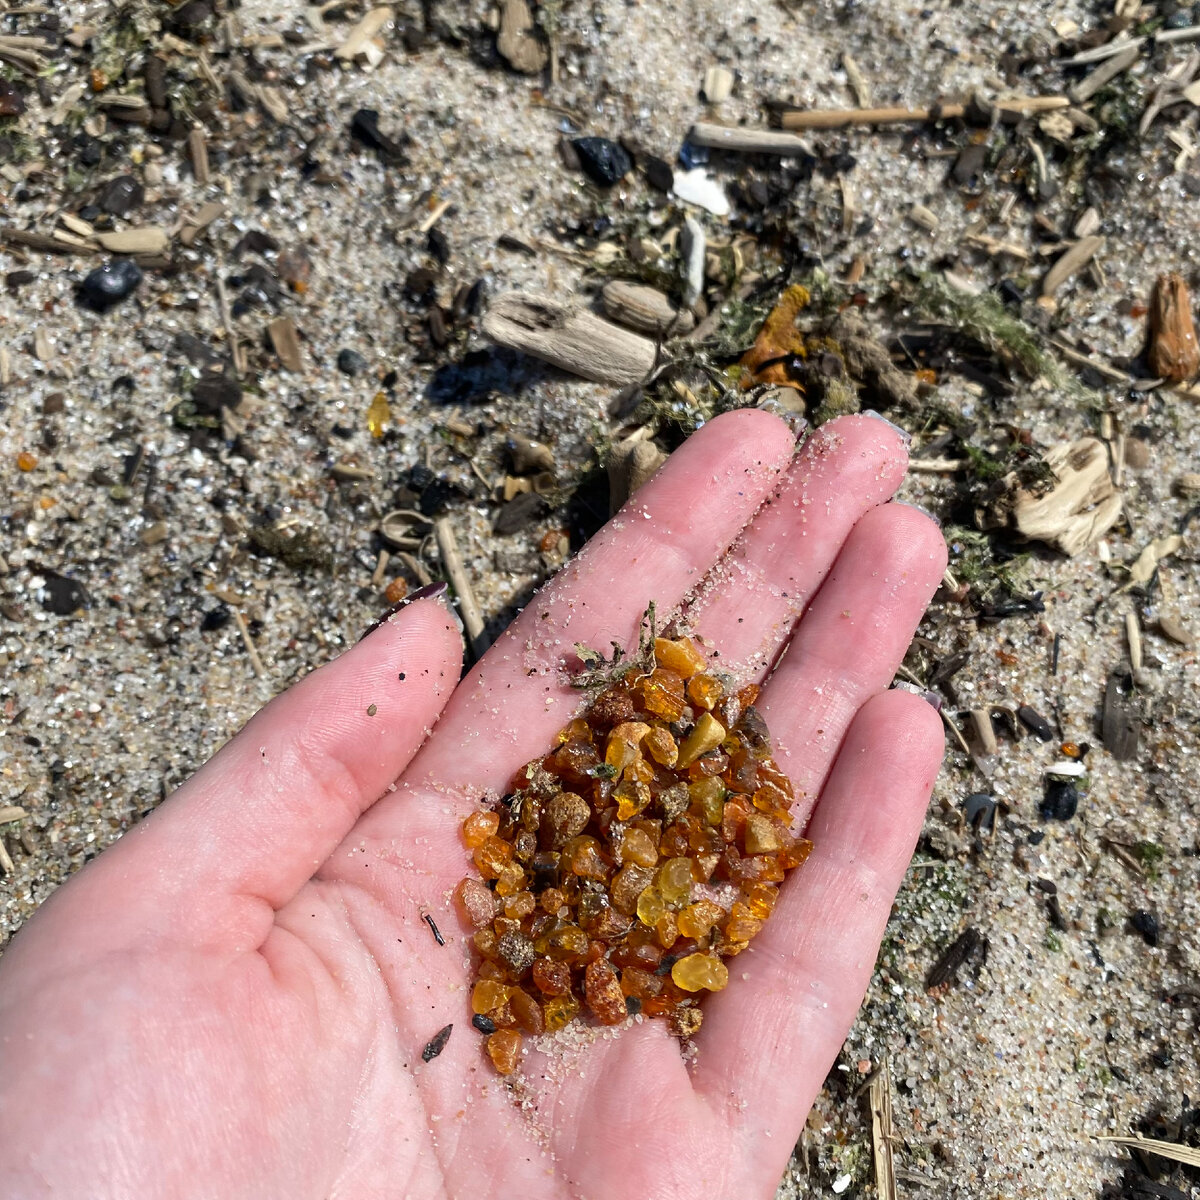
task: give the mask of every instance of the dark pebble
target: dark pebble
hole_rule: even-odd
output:
[[[43,414],[49,416],[59,414],[65,410],[65,394],[62,392],[53,392],[45,396],[42,403],[42,408]]]
[[[410,468],[408,480],[408,486],[418,494],[436,482],[437,477],[434,471],[423,464],[417,463]]]
[[[446,508],[455,493],[454,485],[445,479],[437,479],[422,491],[418,504],[419,511],[426,516],[436,516]]]
[[[77,140],[78,158],[80,165],[87,167],[98,165],[103,156],[103,147],[99,140],[88,135],[82,133]]]
[[[577,154],[582,169],[591,181],[601,187],[612,187],[632,169],[632,161],[628,153],[617,142],[601,137],[585,137],[572,140],[571,144]]]
[[[12,81],[0,79],[0,117],[16,117],[22,115],[27,108],[23,94]]]
[[[433,298],[438,274],[428,267],[422,267],[414,270],[407,276],[404,285],[404,292],[406,297],[415,302],[425,302]]]
[[[1073,781],[1068,779],[1050,779],[1047,783],[1039,811],[1044,820],[1069,820],[1076,814],[1078,802],[1078,791]]]
[[[143,71],[147,99],[153,109],[167,109],[168,99],[165,81],[166,71],[166,63],[164,59],[155,54],[151,54],[147,58]]]
[[[978,183],[978,177],[984,168],[987,157],[987,146],[980,144],[970,144],[961,150],[955,160],[951,174],[955,183],[964,187],[972,186]]]
[[[664,160],[655,156],[647,156],[643,162],[643,170],[648,184],[655,189],[665,193],[672,189],[674,180],[674,171],[670,164]]]
[[[497,1027],[493,1021],[485,1014],[480,1013],[473,1016],[472,1021],[472,1025],[482,1034],[489,1035],[495,1032]]]
[[[239,239],[234,248],[235,255],[240,257],[247,251],[260,254],[279,250],[280,244],[274,237],[262,231],[256,230],[249,230]]]
[[[994,828],[995,820],[996,802],[994,798],[985,793],[976,793],[967,797],[964,803],[965,816],[967,824],[981,831],[985,825]]]
[[[204,613],[200,627],[202,632],[213,632],[222,629],[230,622],[232,615],[228,606],[221,604]]]
[[[173,24],[180,29],[193,32],[213,18],[214,10],[210,0],[191,0],[174,11],[171,18]]]
[[[678,156],[680,164],[686,170],[691,170],[697,167],[707,165],[710,160],[710,151],[708,147],[695,145],[685,140],[680,149]]]
[[[338,352],[337,367],[343,373],[352,377],[367,369],[368,365],[367,359],[360,353],[350,348],[345,348]]]
[[[242,400],[242,389],[235,379],[215,372],[207,372],[195,384],[192,391],[191,399],[198,413],[207,416],[219,416],[222,410],[236,407]]]
[[[542,497],[532,493],[526,493],[515,497],[502,506],[495,520],[493,527],[494,532],[501,534],[510,534],[522,530],[548,512],[548,505]]]
[[[1024,294],[1019,286],[1012,279],[1006,278],[1001,280],[996,289],[1002,301],[1010,307],[1019,309],[1024,299]]]
[[[1017,715],[1020,721],[1043,742],[1050,742],[1053,738],[1053,731],[1047,719],[1030,706],[1022,704],[1017,711]]]
[[[13,291],[34,281],[37,277],[36,272],[22,269],[8,272],[5,278],[5,285],[8,290]]]
[[[86,588],[76,580],[54,573],[47,573],[41,600],[44,609],[56,615],[70,615],[90,604],[91,598]]]
[[[428,1063],[441,1054],[449,1040],[453,1027],[451,1023],[443,1028],[427,1043],[422,1052],[422,1058],[424,1062]]]
[[[1159,940],[1159,924],[1156,915],[1151,911],[1142,909],[1134,912],[1130,918],[1133,929],[1140,934],[1148,946],[1157,947]]]
[[[350,132],[352,139],[377,152],[385,161],[402,162],[406,159],[402,144],[379,130],[379,114],[377,110],[363,108],[357,111],[353,116],[350,123]]]
[[[427,248],[429,252],[440,264],[445,265],[449,262],[451,255],[451,250],[448,238],[442,230],[436,226],[427,234]]]
[[[98,198],[99,207],[106,213],[123,218],[143,203],[145,193],[142,185],[133,175],[125,174],[114,178],[104,185]]]
[[[136,290],[143,280],[143,273],[136,263],[128,259],[117,259],[89,272],[80,285],[79,294],[80,303],[96,312],[105,312],[127,298]]]

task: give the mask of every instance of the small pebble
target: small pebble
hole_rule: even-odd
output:
[[[136,290],[143,280],[143,273],[136,263],[128,259],[117,259],[89,272],[80,285],[79,298],[83,305],[97,312],[105,312],[127,298]]]
[[[1047,783],[1039,811],[1043,819],[1067,821],[1074,817],[1078,804],[1078,792],[1074,783],[1067,779],[1050,779]]]
[[[601,137],[584,137],[571,140],[571,144],[580,161],[581,168],[591,181],[601,187],[611,187],[621,180],[632,168],[632,161],[628,153],[617,142]]]
[[[100,192],[97,202],[102,211],[125,219],[132,211],[143,203],[145,194],[142,184],[132,175],[124,174],[114,178],[107,183]]]
[[[353,377],[367,369],[368,365],[367,359],[359,352],[350,348],[345,348],[338,352],[337,367],[343,374]]]
[[[492,1019],[485,1014],[475,1014],[472,1018],[472,1024],[476,1030],[485,1035],[490,1035],[496,1031],[496,1026]]]
[[[23,94],[12,81],[0,79],[0,117],[16,117],[21,115],[25,112],[26,106]]]
[[[441,1054],[448,1042],[453,1029],[453,1024],[449,1024],[444,1027],[427,1043],[422,1052],[422,1058],[424,1062],[428,1063]]]
[[[1130,919],[1133,927],[1142,937],[1148,946],[1157,947],[1159,939],[1159,924],[1156,915],[1148,910],[1142,909],[1134,912]]]
[[[1053,731],[1047,719],[1029,705],[1021,705],[1017,711],[1018,718],[1040,741],[1047,742],[1053,740]]]

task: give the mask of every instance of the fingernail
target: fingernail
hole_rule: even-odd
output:
[[[943,701],[941,696],[931,691],[924,691],[923,697],[937,712],[941,712]]]
[[[861,415],[873,418],[882,422],[887,425],[899,435],[906,447],[911,444],[912,436],[909,432],[874,410],[862,410]]]
[[[942,526],[942,521],[938,516],[929,510],[922,506],[911,502],[899,500],[892,500],[890,503],[900,506],[908,507],[921,513],[936,524],[940,530]]]
[[[445,580],[425,586],[410,594],[388,608],[382,615],[363,631],[358,640],[362,640],[380,627],[403,608],[419,600],[440,598],[448,592],[448,584]]]

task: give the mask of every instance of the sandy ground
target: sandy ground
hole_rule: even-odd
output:
[[[156,804],[273,693],[346,647],[381,609],[373,530],[414,463],[427,462],[474,497],[452,509],[467,566],[494,629],[555,565],[535,547],[550,522],[505,538],[490,533],[494,510],[469,460],[491,481],[503,475],[502,438],[512,430],[548,440],[566,479],[583,472],[613,389],[575,381],[508,354],[486,356],[471,373],[471,394],[443,396],[405,333],[419,323],[402,284],[427,258],[415,221],[429,212],[428,190],[451,205],[438,223],[452,249],[438,298],[482,277],[490,293],[520,286],[567,298],[584,282],[571,258],[502,248],[501,234],[543,239],[584,211],[588,185],[561,166],[555,145],[563,129],[635,138],[668,160],[705,107],[698,94],[705,67],[720,62],[738,74],[719,119],[760,125],[764,98],[835,107],[853,103],[839,57],[850,50],[881,103],[915,103],[1007,86],[997,62],[1010,46],[1038,51],[1018,90],[1054,92],[1063,85],[1050,53],[1067,21],[1091,29],[1107,14],[1082,3],[886,4],[598,3],[563,10],[561,81],[542,103],[539,80],[515,76],[443,42],[410,54],[397,40],[380,68],[305,73],[291,49],[259,51],[291,107],[288,122],[243,121],[235,151],[214,142],[211,183],[199,188],[173,145],[158,159],[135,128],[93,178],[160,167],[140,219],[165,225],[213,198],[227,207],[169,278],[150,274],[135,300],[101,317],[74,306],[72,290],[90,261],[0,250],[0,270],[34,269],[35,281],[0,296],[0,334],[13,376],[0,393],[0,799],[29,813],[6,831],[16,868],[0,884],[0,927],[7,938],[59,883]],[[780,1196],[869,1195],[874,1190],[863,1081],[885,1059],[893,1084],[900,1195],[1061,1198],[1098,1195],[1120,1177],[1120,1159],[1089,1139],[1161,1114],[1170,1123],[1200,1090],[1195,991],[1200,973],[1196,654],[1154,632],[1160,605],[1191,618],[1200,582],[1191,544],[1166,561],[1153,605],[1114,593],[1143,545],[1175,530],[1189,507],[1172,483],[1200,462],[1196,402],[1159,392],[1134,400],[1117,387],[1101,394],[1148,449],[1148,465],[1125,473],[1126,521],[1077,559],[1037,552],[1026,584],[1045,593],[1046,613],[980,625],[942,595],[921,631],[943,651],[970,650],[954,711],[1002,702],[1029,703],[1059,725],[1063,739],[1098,744],[1097,713],[1108,672],[1126,657],[1125,612],[1146,627],[1142,751],[1120,764],[1098,746],[1088,758],[1088,788],[1072,821],[1041,821],[1042,771],[1060,756],[1056,745],[1004,734],[990,781],[952,747],[865,1008],[812,1116]],[[791,197],[811,253],[834,276],[862,254],[865,289],[882,288],[900,263],[946,266],[990,285],[1007,265],[961,247],[969,223],[1037,252],[1028,206],[1019,202],[1002,221],[1003,188],[971,210],[945,180],[952,142],[932,135],[915,147],[899,132],[850,131],[813,138],[824,151],[849,150],[855,205],[873,228],[843,235],[839,180],[817,174]],[[1103,356],[1136,355],[1145,323],[1134,314],[1159,270],[1178,270],[1197,283],[1195,197],[1165,130],[1196,131],[1194,109],[1164,118],[1091,192],[1106,240],[1096,276],[1071,282],[1046,320]],[[234,271],[233,244],[252,228],[307,251],[314,265],[307,292],[277,300],[303,336],[304,371],[264,368],[247,431],[236,445],[179,427],[172,416],[195,371],[172,346],[180,331],[223,343],[214,281]],[[938,395],[964,415],[1027,427],[1042,446],[1093,431],[1095,412],[1042,384],[983,399],[949,376]],[[315,529],[331,566],[304,571],[247,551],[246,528],[269,518]],[[385,131],[411,136],[409,165],[392,170],[347,143],[346,122],[357,107],[378,108]],[[944,994],[927,995],[924,978],[940,952],[969,925],[990,945]],[[58,203],[52,172],[0,183],[5,218],[26,224]],[[248,34],[303,27],[300,5],[248,0],[238,14]],[[51,614],[40,603],[49,570],[84,584],[92,604],[71,617]],[[376,369],[399,372],[388,436],[373,440],[365,419]],[[962,830],[962,800],[987,790],[1007,806],[989,840]],[[235,623],[202,627],[223,596],[244,613],[264,668],[256,677]],[[948,481],[920,474],[904,495],[946,516]],[[646,186],[631,180],[609,196],[614,221],[646,211]],[[1043,211],[1067,229],[1087,200],[1067,187]],[[1134,68],[1143,90],[1189,50],[1181,44]],[[484,6],[444,6],[478,44]],[[345,346],[365,354],[371,370],[349,379],[334,367]],[[1128,923],[1137,909],[1155,913],[1161,933],[1153,948]],[[62,4],[63,27],[101,17],[103,5]],[[335,484],[327,469],[339,460],[368,468],[369,479]],[[239,317],[241,335],[256,341],[273,310]],[[306,143],[329,182],[306,181],[298,167]],[[939,218],[933,234],[905,219],[915,201]],[[127,489],[116,486],[138,446],[148,463]],[[1152,842],[1150,870],[1112,851]],[[1052,925],[1041,880],[1055,885],[1064,929]],[[469,442],[445,430],[454,419],[484,431]],[[714,171],[729,181],[749,165],[728,157]],[[39,325],[53,348],[45,362],[31,352]],[[474,322],[461,351],[487,348]],[[1049,672],[1052,635],[1062,635],[1057,672]],[[15,469],[22,450],[38,458],[32,471]]]

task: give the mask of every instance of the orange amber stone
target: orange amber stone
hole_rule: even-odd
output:
[[[665,904],[673,908],[681,908],[690,901],[693,879],[690,859],[686,857],[677,857],[669,860],[660,867],[656,875],[656,886]]]
[[[749,942],[761,929],[764,921],[754,914],[748,906],[740,902],[735,902],[732,907],[729,918],[724,931],[727,938],[734,942]]]
[[[463,822],[462,831],[463,839],[468,849],[475,849],[483,844],[487,839],[497,833],[500,822],[499,814],[493,811],[471,813]]]
[[[675,912],[667,911],[661,916],[656,924],[656,931],[660,945],[665,949],[670,949],[678,939],[679,931],[677,918]]]
[[[502,1075],[508,1075],[515,1071],[520,1061],[522,1046],[522,1036],[514,1030],[508,1029],[499,1029],[487,1037],[487,1052],[497,1072]]]
[[[677,721],[685,709],[685,692],[683,679],[677,672],[663,668],[656,668],[650,675],[639,680],[637,687],[640,692],[643,704],[649,713],[668,721]]]
[[[659,995],[662,991],[664,984],[663,979],[652,972],[636,967],[626,967],[621,972],[621,986],[624,993],[643,1001]]]
[[[477,867],[484,879],[497,879],[504,868],[512,862],[514,852],[511,844],[496,836],[488,836],[474,850],[473,857]]]
[[[531,891],[521,891],[505,900],[504,913],[507,918],[514,919],[519,921],[532,914],[536,908],[537,902]]]
[[[23,472],[30,472],[36,468],[38,460],[33,454],[27,451],[20,451],[16,458],[16,464],[19,470]]]
[[[619,844],[622,861],[644,867],[651,867],[656,864],[658,857],[657,847],[649,835],[643,830],[635,828],[627,828]]]
[[[613,878],[610,889],[610,896],[613,907],[619,912],[631,916],[637,908],[640,896],[650,885],[653,879],[653,873],[649,868],[630,863],[620,869]]]
[[[687,696],[693,705],[710,712],[722,698],[723,692],[718,681],[712,675],[702,674],[696,676],[689,681],[687,688]]]
[[[672,767],[676,765],[678,754],[678,744],[668,728],[661,726],[655,726],[646,736],[644,740],[644,746],[654,761],[663,766]]]
[[[601,959],[588,965],[585,972],[585,995],[589,1008],[601,1023],[608,1025],[617,1024],[626,1019],[628,1013],[616,971],[606,959]]]
[[[453,897],[457,908],[465,923],[476,930],[481,930],[490,924],[496,914],[496,900],[493,892],[477,879],[465,878],[457,885]]]
[[[651,803],[652,795],[647,783],[640,781],[623,780],[618,786],[614,794],[618,805],[617,816],[619,821],[628,821],[643,811]]]
[[[688,767],[702,755],[720,746],[725,739],[726,730],[710,713],[704,712],[699,717],[693,729],[681,744],[676,765],[679,770]]]
[[[726,917],[725,910],[713,900],[702,899],[684,909],[678,916],[678,927],[681,935],[694,939],[706,936],[714,924]]]
[[[533,982],[540,992],[548,996],[559,996],[569,993],[571,985],[570,969],[564,963],[548,958],[537,958],[534,963],[531,971]]]
[[[592,836],[575,836],[563,846],[561,862],[563,869],[583,878],[606,880],[609,875],[609,867],[602,855],[598,841]]]
[[[656,638],[654,645],[655,658],[659,666],[672,670],[686,680],[697,672],[703,670],[706,660],[703,654],[690,637],[676,639]]]
[[[552,1033],[562,1028],[578,1015],[581,1007],[580,1003],[573,995],[557,995],[547,1000],[544,1006],[544,1016],[546,1029]]]
[[[773,853],[782,848],[786,834],[770,818],[756,812],[748,815],[744,829],[744,844],[747,855],[755,855]]]
[[[771,914],[778,899],[778,889],[773,885],[766,883],[760,883],[752,886],[747,895],[748,906],[753,915],[764,920]]]
[[[513,990],[511,986],[492,979],[481,979],[476,983],[472,993],[472,1011],[477,1014],[486,1014],[491,1012],[507,1002]]]
[[[545,1029],[545,1020],[542,1008],[527,992],[520,988],[515,988],[508,1001],[517,1023],[525,1032],[535,1036],[543,1033]]]

